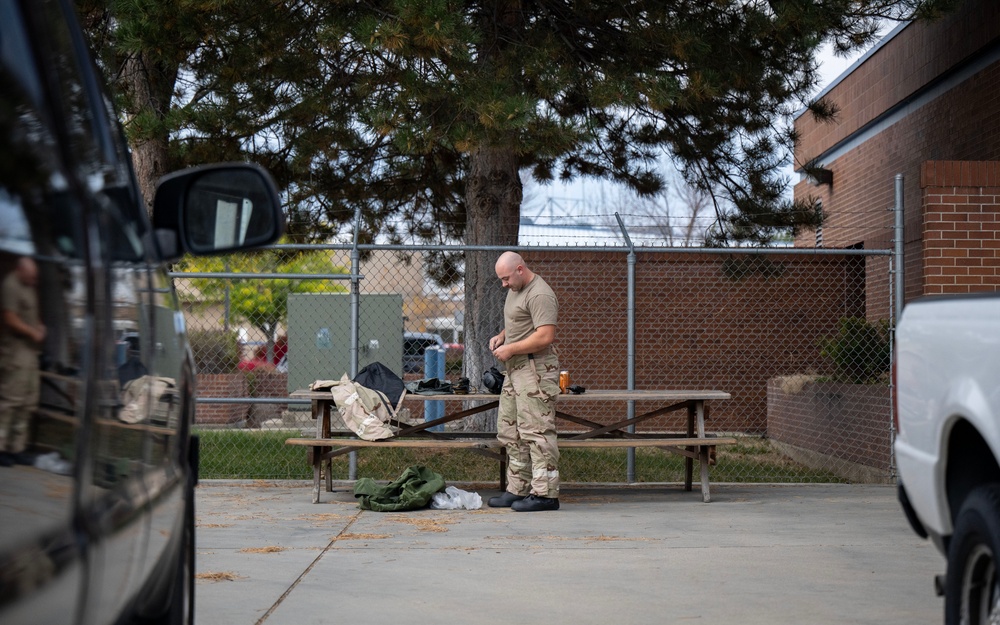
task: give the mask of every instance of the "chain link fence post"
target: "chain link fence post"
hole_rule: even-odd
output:
[[[619,213],[614,213],[627,248],[627,273],[628,277],[627,308],[627,379],[626,386],[627,390],[635,390],[635,342],[636,338],[635,321],[635,282],[636,256],[634,248],[626,227]],[[628,448],[626,464],[626,482],[630,484],[636,482],[636,448]],[[631,419],[635,417],[635,401],[631,400],[627,402],[627,418]],[[629,433],[636,433],[634,424],[628,427]]]

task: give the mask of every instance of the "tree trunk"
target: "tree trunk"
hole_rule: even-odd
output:
[[[143,113],[142,119],[155,119],[149,126],[137,129],[132,138],[132,156],[133,166],[147,210],[151,213],[153,197],[158,179],[169,170],[169,132],[164,121],[168,114],[178,71],[177,67],[150,60],[146,54],[136,54],[126,59],[123,75],[129,99],[128,111],[134,116]]]
[[[167,163],[168,157],[167,140],[147,139],[137,143],[132,151],[132,161],[147,212],[151,214],[153,198],[157,182],[167,171]]]
[[[517,241],[522,190],[517,157],[512,147],[480,147],[471,156],[466,195],[467,209],[466,244],[516,247]],[[503,306],[506,293],[496,275],[495,264],[501,251],[467,251],[465,257],[465,372],[474,386],[481,386],[483,372],[498,364],[489,349],[489,339],[499,333],[503,326]],[[465,429],[477,431],[493,431],[496,427],[496,411],[490,411],[465,420]]]

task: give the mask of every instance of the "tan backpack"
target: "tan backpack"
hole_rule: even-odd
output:
[[[384,393],[370,389],[352,381],[345,373],[339,381],[319,380],[310,385],[311,390],[330,390],[345,427],[364,440],[379,440],[392,437],[394,433],[388,424],[393,417],[392,407]]]
[[[150,424],[175,428],[179,407],[179,395],[175,382],[172,378],[148,375],[144,375],[127,382],[122,390],[121,399],[123,405],[118,416],[121,421],[131,424],[141,423],[148,414]]]

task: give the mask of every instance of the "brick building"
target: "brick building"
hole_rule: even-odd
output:
[[[801,138],[794,157],[797,167],[811,160],[829,172],[823,182],[805,179],[794,187],[795,198],[815,197],[821,200],[826,219],[822,233],[822,246],[832,248],[889,249],[893,244],[894,176],[904,175],[905,299],[931,294],[994,290],[1000,287],[1000,4],[994,0],[968,0],[955,11],[938,21],[901,25],[819,95],[835,104],[840,111],[835,122],[819,123],[805,112],[794,121]],[[820,237],[806,232],[795,241],[798,246],[813,247]]]

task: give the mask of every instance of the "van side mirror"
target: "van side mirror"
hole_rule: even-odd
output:
[[[274,243],[284,231],[284,218],[275,184],[266,170],[257,165],[244,163],[229,163],[196,167],[169,174],[160,179],[154,196],[153,227],[164,261],[176,260],[185,252],[197,255],[222,254]]]

